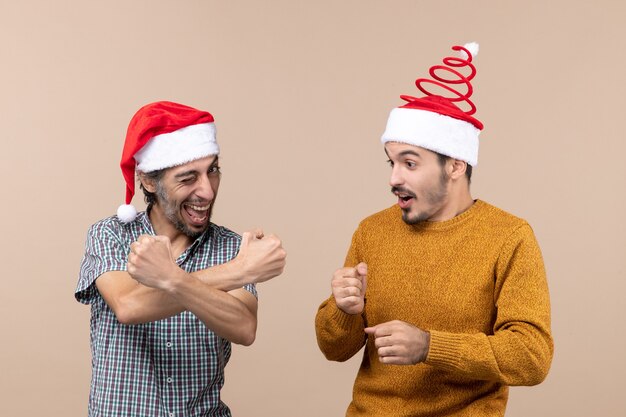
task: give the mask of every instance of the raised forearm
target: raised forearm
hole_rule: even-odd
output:
[[[205,284],[215,289],[226,292],[242,288],[245,285],[252,282],[252,280],[245,277],[241,267],[238,263],[237,258],[235,258],[230,261],[223,264],[213,266],[209,268],[193,272],[190,275],[196,278]]]
[[[163,291],[175,301],[169,307],[178,306],[191,312],[216,334],[234,343],[248,345],[253,342],[256,332],[256,318],[257,300],[253,295],[241,287],[246,284],[270,279],[283,271],[285,254],[278,239],[271,237],[255,240],[251,243],[249,234],[244,234],[239,255],[232,261],[190,274],[186,272],[174,263],[169,239],[164,236],[142,236],[131,245],[131,251],[128,257],[128,271],[133,279],[148,287]],[[269,245],[269,251],[251,249],[249,245],[264,247]]]
[[[164,290],[146,286],[136,281],[125,271],[114,271],[102,275],[95,283],[107,303],[114,312],[118,320],[124,324],[140,324],[164,319],[180,313],[187,309],[180,301]],[[207,286],[224,293],[241,288],[243,284],[235,264],[231,262],[215,266],[189,274]]]
[[[264,282],[281,274],[285,266],[286,254],[279,239],[273,235],[263,236],[261,231],[243,233],[238,255],[228,262],[200,271],[192,273],[192,275],[211,287],[224,291],[230,291],[241,288],[248,284],[256,284]]]
[[[176,315],[184,310],[181,304],[168,294],[161,290],[145,286],[133,280],[126,271],[111,271],[100,276],[96,281],[96,286],[106,303],[113,311],[119,321],[124,324],[137,324],[155,321]]]
[[[195,315],[209,328],[218,335],[234,343],[251,345],[255,338],[257,322],[256,317],[256,298],[244,289],[239,289],[229,293],[212,287],[193,276],[182,271],[170,280],[165,288],[166,293],[186,309]]]

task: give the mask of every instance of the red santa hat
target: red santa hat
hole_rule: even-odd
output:
[[[384,134],[381,139],[383,144],[390,141],[411,144],[457,159],[462,160],[473,166],[477,165],[480,132],[483,128],[483,123],[471,116],[477,111],[474,103],[469,99],[473,92],[473,88],[470,82],[477,73],[472,61],[478,52],[478,43],[471,43],[463,46],[453,46],[452,50],[457,51],[460,56],[443,58],[444,65],[431,66],[429,73],[432,79],[418,78],[415,83],[418,89],[427,96],[419,98],[404,95],[400,97],[408,103],[391,111]],[[442,93],[451,93],[452,97],[432,93],[425,88],[424,84],[439,86]],[[470,108],[466,112],[457,106],[457,102],[465,102]],[[468,68],[470,73],[465,75],[455,68]],[[459,85],[465,85],[463,93],[454,87]]]
[[[213,116],[209,113],[184,105],[166,101],[161,101],[146,105],[137,111],[129,123],[120,166],[126,183],[126,195],[125,204],[118,208],[117,215],[121,222],[128,223],[135,219],[137,212],[135,208],[131,203],[135,190],[135,170],[146,173],[183,164],[195,160],[219,153]]]

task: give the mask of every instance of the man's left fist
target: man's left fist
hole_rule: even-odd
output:
[[[380,324],[371,327],[365,328],[365,333],[374,336],[377,350],[380,362],[385,364],[408,365],[416,364],[425,361],[428,354],[430,339],[430,333],[422,330],[417,327],[403,321],[396,320]]]

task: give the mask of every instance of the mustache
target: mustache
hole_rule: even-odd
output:
[[[393,186],[391,189],[391,193],[393,194],[402,193],[414,198],[416,198],[416,196],[414,193],[403,187]]]

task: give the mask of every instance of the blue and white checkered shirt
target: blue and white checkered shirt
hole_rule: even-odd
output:
[[[143,234],[155,235],[147,214],[143,212],[130,224],[123,224],[114,216],[101,221],[91,227],[87,236],[85,256],[82,261],[75,297],[80,303],[91,304],[91,320],[90,331],[92,358],[92,381],[88,408],[90,417],[170,417],[231,416],[230,409],[220,400],[220,391],[224,382],[224,369],[231,353],[230,342],[214,334],[195,315],[187,311],[163,320],[137,325],[122,325],[99,293],[94,282],[104,272],[126,270],[130,244]],[[209,229],[197,239],[177,260],[177,264],[188,273],[229,261],[238,253],[240,236],[225,228],[212,224]],[[246,285],[246,289],[257,297],[255,285]]]

